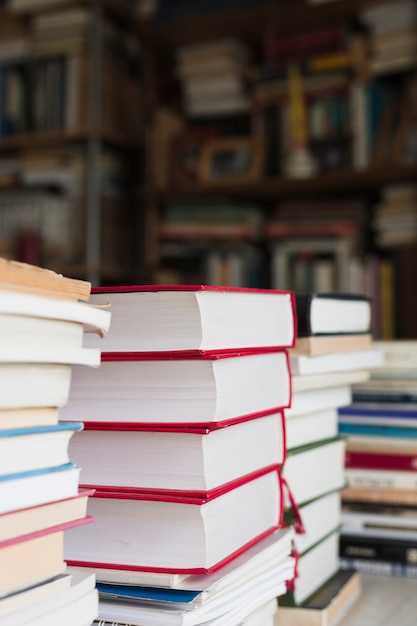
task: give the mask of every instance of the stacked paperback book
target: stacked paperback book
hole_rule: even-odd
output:
[[[347,566],[353,565],[364,571],[412,576],[417,576],[416,558],[417,550],[417,391],[417,342],[413,340],[393,340],[375,342],[386,358],[384,367],[373,371],[369,382],[353,386],[353,404],[339,410],[339,431],[346,439],[346,466],[347,486],[342,493],[343,506],[340,551],[342,563]]]
[[[96,618],[98,601],[94,575],[68,574],[64,557],[64,538],[76,528],[89,524],[93,519],[87,512],[87,504],[91,491],[79,489],[79,469],[69,454],[70,439],[83,428],[78,421],[68,424],[58,422],[59,412],[68,400],[73,365],[98,367],[100,363],[100,350],[83,347],[84,331],[100,334],[107,333],[111,313],[88,305],[91,284],[63,277],[48,270],[0,259],[0,332],[2,348],[0,359],[0,622],[6,626],[47,626],[59,623],[63,626],[84,626]]]
[[[293,527],[284,525],[284,487],[281,470],[286,455],[284,409],[291,404],[291,379],[287,349],[294,345],[296,324],[294,298],[291,292],[187,285],[174,287],[150,286],[94,289],[92,303],[111,306],[112,326],[104,340],[101,368],[87,371],[75,367],[70,401],[65,408],[63,418],[72,424],[81,418],[86,427],[71,439],[70,454],[82,468],[80,482],[84,489],[96,489],[88,504],[89,514],[95,516],[95,525],[75,529],[66,543],[66,557],[73,571],[96,573],[100,597],[99,624],[167,625],[272,625],[279,598],[294,578]],[[91,334],[89,345],[96,347],[99,341]]]
[[[293,386],[292,407],[286,410],[287,457],[283,469],[283,476],[288,482],[293,496],[298,506],[305,533],[296,535],[294,540],[298,555],[298,575],[294,589],[281,598],[276,624],[282,626],[298,623],[305,623],[312,611],[321,619],[329,619],[347,606],[360,590],[358,573],[354,571],[347,573],[339,570],[339,534],[342,513],[340,492],[345,484],[345,442],[338,434],[338,409],[351,403],[351,385],[369,378],[369,370],[382,362],[381,352],[372,346],[370,331],[371,325],[370,300],[357,294],[296,294],[296,307],[298,322],[297,344],[289,351]],[[337,596],[337,602],[327,611]]]

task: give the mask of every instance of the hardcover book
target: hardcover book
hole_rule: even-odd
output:
[[[85,423],[106,423],[110,422],[150,424],[157,425],[165,424],[209,426],[215,424],[233,423],[248,418],[276,412],[290,404],[291,396],[291,381],[286,351],[253,353],[231,353],[215,355],[188,356],[178,353],[176,357],[170,355],[104,354],[99,369],[73,367],[71,394],[68,404],[60,410],[61,420],[81,421]]]
[[[208,493],[203,497],[194,497],[173,491],[169,494],[132,492],[128,493],[119,492],[115,487],[113,492],[97,490],[89,500],[88,511],[96,520],[93,528],[74,529],[66,538],[66,559],[70,565],[108,568],[116,570],[147,571],[182,573],[207,573],[218,569],[282,525],[283,504],[281,476],[277,468],[267,469]]]
[[[296,307],[298,322],[298,337],[314,335],[371,333],[371,304],[369,298],[358,294],[333,293],[326,293],[296,294]]]
[[[191,425],[186,428],[165,427],[158,430],[151,424],[144,426],[129,425],[122,427],[116,423],[99,426],[90,424],[71,441],[69,451],[71,459],[81,468],[80,481],[82,486],[99,487],[101,491],[117,488],[124,491],[139,489],[143,491],[149,490],[168,491],[173,489],[190,493],[204,493],[236,480],[268,466],[282,465],[285,459],[285,422],[282,413],[274,413],[265,416],[222,427],[199,429]],[[108,455],[111,450],[111,463]]]
[[[103,288],[94,288],[89,302],[103,306],[109,303],[112,314],[111,328],[105,339],[97,341],[93,335],[89,337],[86,345],[94,347],[100,346],[106,352],[172,352],[185,351],[194,353],[203,352],[254,350],[265,348],[289,347],[294,345],[296,328],[294,297],[292,292],[275,290],[208,286],[204,285],[152,286],[142,286]]]

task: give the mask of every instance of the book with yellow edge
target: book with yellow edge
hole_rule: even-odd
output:
[[[4,258],[0,258],[0,289],[29,293],[35,295],[45,296],[67,300],[81,300],[86,301],[90,298],[91,284],[87,281],[69,278],[48,269]]]
[[[339,352],[348,352],[366,350],[371,347],[372,339],[372,334],[360,334],[346,335],[343,334],[339,335],[325,335],[298,337],[296,341],[295,347],[289,350],[290,355],[303,355],[312,356],[328,354]]]

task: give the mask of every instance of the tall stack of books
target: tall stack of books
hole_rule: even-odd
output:
[[[68,400],[73,365],[98,367],[100,363],[100,351],[96,348],[83,348],[84,329],[99,333],[107,333],[111,313],[89,306],[90,283],[67,278],[45,269],[0,259],[0,332],[2,349],[0,360],[0,622],[12,626],[27,624],[45,626],[58,623],[70,626],[81,626],[92,621],[97,615],[97,595],[94,576],[69,575],[64,557],[64,538],[71,530],[94,520],[87,513],[87,501],[92,491],[79,490],[79,469],[69,456],[69,443],[72,436],[82,428],[82,423],[65,424],[58,421],[59,412]]]
[[[285,424],[281,410],[291,402],[291,381],[287,350],[295,341],[295,306],[292,292],[197,286],[146,286],[95,289],[92,302],[111,304],[112,326],[104,344],[101,368],[89,372],[74,370],[73,391],[63,417],[70,422],[82,418],[86,427],[71,440],[71,454],[82,467],[81,484],[97,490],[89,502],[89,512],[96,520],[92,533],[87,526],[72,533],[66,545],[66,556],[76,571],[95,571],[100,594],[99,623],[160,624],[228,624],[272,624],[278,596],[286,592],[286,581],[293,580],[295,560],[291,555],[293,528],[284,528],[283,515],[284,501],[281,468],[285,458]]]
[[[417,576],[416,560],[417,548],[417,478],[416,467],[417,445],[417,342],[412,339],[375,342],[385,356],[385,367],[372,372],[370,381],[353,387],[353,402],[351,406],[341,409],[339,415],[339,430],[346,438],[346,466],[347,486],[342,492],[343,507],[340,552],[342,563],[346,565],[354,564],[358,569],[381,573]]]
[[[290,624],[297,616],[298,609],[306,609],[317,592],[329,602],[331,597],[326,591],[326,585],[339,593],[341,585],[351,585],[352,592],[358,590],[357,579],[353,585],[354,571],[348,581],[339,571],[339,530],[341,522],[341,507],[340,490],[345,486],[345,443],[338,433],[338,408],[351,404],[351,384],[369,378],[369,368],[381,364],[381,352],[371,346],[371,313],[370,302],[366,297],[352,294],[302,294],[296,295],[298,334],[296,345],[290,352],[290,361],[293,378],[293,398],[291,408],[286,410],[287,456],[283,469],[283,474],[289,485],[294,499],[298,506],[305,533],[295,536],[295,545],[299,554],[298,573],[293,590],[280,599],[281,609],[277,615],[277,625]]]

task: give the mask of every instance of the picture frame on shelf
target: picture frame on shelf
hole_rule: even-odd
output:
[[[263,153],[261,139],[249,136],[233,137],[219,138],[207,141],[202,148],[198,166],[198,179],[200,183],[211,185],[236,183],[255,182],[260,179],[263,169]]]
[[[172,159],[173,182],[175,186],[180,187],[198,183],[198,171],[199,163],[203,147],[208,138],[186,132],[181,134],[173,140]]]

